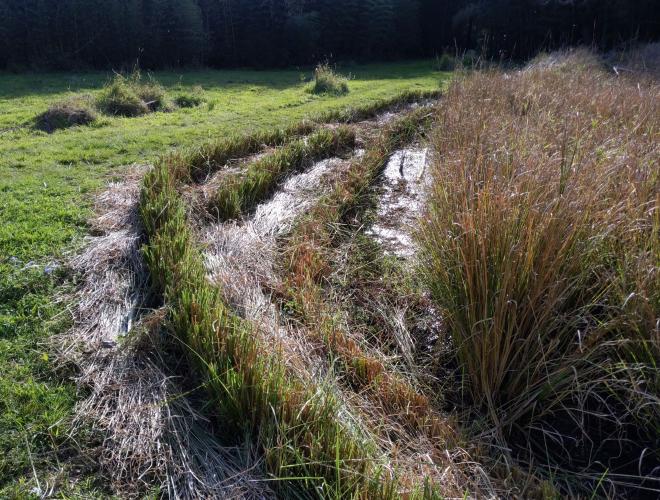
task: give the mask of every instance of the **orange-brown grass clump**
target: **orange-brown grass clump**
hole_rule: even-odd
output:
[[[422,273],[446,321],[463,377],[463,402],[480,416],[475,433],[497,446],[493,450],[513,449],[513,456],[570,493],[618,494],[621,487],[660,490],[660,367],[660,136],[660,87],[655,81],[607,74],[583,54],[565,56],[560,64],[537,64],[519,72],[486,71],[456,78],[441,106],[433,139],[436,151],[433,169],[434,183],[420,236],[423,247]]]

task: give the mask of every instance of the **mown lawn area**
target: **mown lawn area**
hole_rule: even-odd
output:
[[[287,124],[311,114],[391,97],[402,91],[434,89],[448,80],[449,74],[434,71],[432,61],[342,67],[340,72],[351,75],[350,92],[342,97],[313,95],[306,90],[312,70],[262,71],[248,70],[157,72],[152,75],[171,93],[202,86],[204,102],[197,107],[130,118],[102,116],[94,125],[69,128],[49,134],[33,129],[30,122],[52,103],[74,94],[96,95],[113,74],[100,72],[48,74],[0,74],[0,497],[22,497],[38,485],[42,492],[52,485],[57,472],[79,446],[67,437],[67,421],[77,398],[75,388],[65,377],[55,375],[45,342],[50,335],[67,327],[68,317],[64,303],[55,301],[57,294],[71,285],[62,264],[68,252],[76,251],[86,230],[86,220],[91,216],[93,196],[109,179],[121,176],[128,164],[149,162],[172,148],[190,146],[229,134]],[[71,492],[83,491],[85,497],[102,493],[83,471],[74,474],[84,480]],[[71,471],[64,471],[65,480],[71,480]]]

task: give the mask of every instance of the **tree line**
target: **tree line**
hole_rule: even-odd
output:
[[[643,41],[657,38],[660,31],[660,18],[656,0],[239,0],[0,0],[0,69],[67,69],[76,67],[125,68],[137,63],[146,68],[176,67],[194,65],[221,67],[244,66],[282,66],[307,64],[326,59],[343,60],[367,60],[430,56],[443,52],[474,50],[491,58],[524,59],[539,51],[568,45],[585,44],[607,49],[630,39]]]

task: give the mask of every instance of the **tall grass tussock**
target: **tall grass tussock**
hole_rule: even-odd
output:
[[[144,79],[138,70],[127,76],[117,74],[102,90],[97,98],[97,107],[105,114],[130,117],[140,116],[147,113],[166,109],[166,101],[165,90],[156,80],[151,77]]]
[[[657,473],[660,462],[660,176],[659,164],[660,88],[653,80],[620,78],[606,73],[593,57],[580,53],[536,63],[519,72],[486,71],[456,78],[441,106],[433,141],[437,152],[433,166],[434,183],[420,236],[423,249],[421,270],[447,325],[462,373],[463,403],[479,415],[474,433],[539,469],[540,474],[553,478],[566,492],[616,495],[620,486],[660,490]]]
[[[139,116],[149,112],[149,106],[140,98],[135,90],[128,80],[118,74],[107,86],[103,88],[97,99],[97,106],[103,113],[111,115],[131,117]]]
[[[88,95],[74,95],[68,99],[56,102],[49,106],[48,110],[35,117],[33,126],[37,129],[49,132],[78,125],[89,125],[96,121],[99,112],[109,116],[136,117],[159,111],[171,111],[177,108],[190,108],[198,106],[204,101],[202,87],[195,87],[191,91],[179,90],[170,100],[163,86],[150,75],[145,80],[138,69],[126,76],[118,74],[104,86],[95,98]]]
[[[312,83],[309,88],[309,91],[314,94],[320,94],[343,95],[349,93],[348,79],[334,71],[328,63],[324,63],[317,66],[314,71],[314,77]]]
[[[205,102],[204,90],[201,86],[197,85],[189,89],[179,85],[179,87],[173,90],[173,95],[171,101],[172,106],[179,108],[193,108],[198,106]]]
[[[75,96],[61,101],[56,102],[49,106],[47,110],[36,117],[34,123],[34,127],[40,130],[50,133],[56,130],[82,125],[88,125],[93,123],[97,118],[97,113],[94,108],[90,97],[86,96]]]

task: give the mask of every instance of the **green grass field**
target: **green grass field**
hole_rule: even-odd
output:
[[[137,118],[103,117],[91,127],[76,127],[49,134],[32,129],[30,121],[53,102],[74,94],[96,94],[112,75],[107,73],[0,75],[0,497],[22,497],[37,485],[43,491],[62,468],[64,479],[72,480],[67,464],[77,448],[67,435],[67,420],[76,401],[75,388],[65,377],[55,375],[44,344],[48,336],[67,327],[68,318],[65,306],[55,304],[56,295],[70,287],[67,273],[57,264],[80,245],[92,207],[93,195],[110,179],[121,176],[128,164],[149,162],[172,148],[191,146],[226,135],[291,123],[311,114],[366,103],[393,96],[402,91],[436,89],[449,75],[434,71],[431,60],[340,68],[344,74],[351,73],[350,92],[343,96],[317,96],[305,91],[311,71],[222,71],[158,72],[153,75],[169,92],[201,86],[205,102],[199,107],[164,113],[155,113]],[[86,498],[99,492],[91,474],[76,470],[76,479]]]

